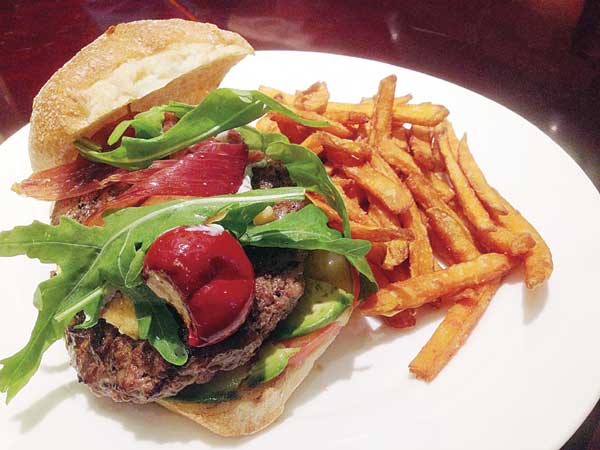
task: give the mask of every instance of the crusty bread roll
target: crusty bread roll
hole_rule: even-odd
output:
[[[110,28],[93,42],[85,47],[52,76],[34,99],[29,140],[29,153],[33,170],[38,171],[72,161],[78,154],[72,142],[81,136],[90,136],[104,125],[126,115],[128,104],[133,111],[139,111],[173,100],[197,104],[209,91],[217,87],[229,69],[246,55],[253,52],[252,47],[238,34],[222,30],[211,24],[172,19],[168,20],[147,20],[121,24]]]

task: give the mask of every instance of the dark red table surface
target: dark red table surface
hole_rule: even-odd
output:
[[[493,99],[528,119],[558,143],[573,157],[598,187],[600,182],[600,2],[596,0],[535,0],[503,1],[485,0],[329,1],[310,2],[303,0],[227,1],[163,0],[82,1],[5,0],[0,7],[0,142],[28,122],[33,97],[49,76],[83,46],[91,41],[112,24],[140,19],[176,17],[209,22],[240,33],[257,49],[282,49],[330,52],[374,59],[417,70],[456,83]],[[600,405],[598,405],[562,450],[600,449]]]

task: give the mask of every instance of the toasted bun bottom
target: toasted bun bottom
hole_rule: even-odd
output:
[[[222,436],[231,437],[253,434],[267,427],[277,420],[283,412],[286,403],[294,391],[308,375],[317,360],[335,339],[338,333],[335,333],[312,353],[307,358],[302,364],[287,367],[281,375],[267,383],[254,388],[241,390],[240,399],[219,403],[193,403],[166,401],[162,400],[158,402],[161,406],[186,417],[207,428],[211,431]]]

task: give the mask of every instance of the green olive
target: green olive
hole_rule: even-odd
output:
[[[348,262],[344,256],[331,252],[318,250],[310,253],[305,264],[305,276],[329,283],[349,293],[353,292],[353,283],[350,266]]]

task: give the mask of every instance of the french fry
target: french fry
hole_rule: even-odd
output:
[[[359,166],[352,167],[348,166],[343,167],[343,172],[374,197],[377,198],[391,211],[398,214],[408,209],[413,202],[410,194],[400,179],[396,175],[397,180],[392,180],[375,168],[372,164],[375,162],[380,163],[377,157],[374,153],[371,163],[366,163]]]
[[[346,164],[350,161],[356,164],[369,160],[371,158],[372,152],[371,148],[364,143],[341,138],[325,131],[319,131],[314,134],[318,135],[329,159],[342,165]]]
[[[413,232],[402,228],[384,228],[377,224],[361,223],[355,222],[351,220],[350,222],[352,237],[358,239],[365,239],[374,242],[386,242],[398,239],[410,241],[414,238]],[[323,199],[318,195],[314,193],[306,193],[307,197],[311,202],[317,206],[328,216],[330,226],[340,231],[342,222],[336,211]]]
[[[457,264],[440,271],[414,277],[402,282],[392,283],[366,299],[360,306],[363,315],[378,315],[391,316],[405,309],[416,308],[432,301],[441,296],[457,292],[469,287],[481,285],[498,279],[511,269],[511,260],[503,254],[490,253],[481,256],[471,261]]]
[[[373,115],[374,103],[374,99],[367,99],[357,103],[350,103],[330,102],[328,103],[326,112],[350,111],[363,113],[369,116]],[[394,108],[398,107],[407,103],[412,99],[412,95],[405,95],[405,96],[394,98]]]
[[[469,236],[471,241],[473,240],[469,230],[463,225],[461,220],[453,209],[443,201],[441,197],[432,185],[423,175],[415,174],[411,174],[405,179],[405,183],[412,193],[416,202],[425,210],[434,207],[440,208],[456,220],[456,222],[464,228],[465,233]]]
[[[261,85],[258,90],[266,95],[271,97],[281,103],[287,106],[293,106],[294,102],[294,96],[290,94],[284,92],[273,88]]]
[[[392,123],[392,116],[394,112],[394,97],[396,86],[396,76],[391,75],[380,81],[379,87],[374,104],[374,108],[369,131],[369,144],[373,146],[377,146],[385,139],[391,137]]]
[[[429,171],[433,171],[440,170],[435,161],[430,143],[422,140],[413,135],[409,139],[409,147],[412,153],[413,157],[415,161],[421,168]]]
[[[305,119],[312,120],[327,120],[329,125],[326,127],[319,128],[319,130],[328,132],[336,136],[343,138],[350,139],[354,137],[354,131],[340,123],[332,120],[328,120],[323,116],[313,111],[304,111],[295,109],[294,112],[299,116]],[[297,127],[301,126],[291,118],[277,112],[270,113],[273,120],[282,128],[283,124],[292,125]],[[312,129],[305,127],[311,131]]]
[[[345,190],[343,186],[341,185],[338,176],[333,181],[337,188],[343,200],[347,210],[349,217],[349,219],[355,222],[364,224],[369,225],[377,225],[377,222],[373,221],[371,217],[362,209],[357,198],[354,198],[347,195]]]
[[[327,111],[323,113],[324,117],[328,120],[333,120],[341,123],[346,126],[359,125],[365,124],[369,122],[369,116],[365,113],[354,111]]]
[[[446,134],[439,134],[440,142],[440,149],[445,159],[449,175],[457,193],[457,197],[464,213],[471,224],[476,228],[478,236],[487,251],[503,253],[514,256],[525,255],[535,244],[533,237],[526,232],[516,234],[505,228],[495,226],[489,215],[472,189],[466,177],[449,149],[449,143]],[[466,145],[466,135],[460,142],[457,151],[457,155],[461,150]]]
[[[455,191],[435,172],[423,171],[423,175],[427,178],[433,187],[438,193],[441,199],[446,203],[447,203],[453,200],[455,196]]]
[[[494,217],[500,215],[504,215],[508,214],[508,210],[504,205],[505,202],[499,199],[499,194],[492,188],[491,188],[481,170],[475,161],[471,153],[466,140],[464,144],[457,149],[457,161],[464,174],[477,196]]]
[[[367,195],[368,201],[369,201],[368,212],[369,217],[371,217],[374,222],[384,227],[397,228],[401,227],[399,218],[386,208],[382,205],[380,201],[371,195]]]
[[[296,91],[293,103],[294,107],[301,110],[309,111],[313,111],[317,113],[325,113],[329,99],[329,92],[326,83],[322,82],[316,82],[304,91]]]
[[[431,144],[432,138],[432,128],[430,127],[418,125],[412,125],[410,129],[410,133],[418,139],[427,143]]]
[[[409,134],[407,129],[402,126],[392,126],[391,137],[396,140],[399,147],[403,150],[408,152],[408,144]]]
[[[475,259],[481,254],[470,238],[470,235],[465,231],[465,227],[453,216],[449,214],[447,210],[437,207],[427,208],[426,213],[429,219],[429,224],[432,230],[440,240],[451,256],[453,261],[464,262]]]
[[[459,148],[459,163],[469,181],[482,200],[490,209],[491,214],[499,224],[515,233],[529,233],[535,242],[534,246],[525,256],[525,281],[528,288],[532,289],[541,284],[550,277],[553,270],[552,254],[548,246],[539,233],[519,212],[494,189],[488,184],[480,169],[477,165],[467,145]],[[499,208],[491,207],[498,204]]]
[[[416,310],[412,309],[408,309],[400,312],[393,316],[389,317],[383,317],[384,322],[388,325],[394,328],[401,329],[413,327],[416,325]]]
[[[256,125],[256,129],[264,133],[282,133],[278,125],[268,114],[259,119]]]
[[[393,240],[385,243],[386,250],[386,254],[382,263],[381,266],[384,270],[393,270],[397,266],[401,264],[406,261],[409,256],[409,245],[408,241],[402,240]]]
[[[409,175],[414,173],[418,174],[422,174],[421,170],[415,162],[413,158],[410,154],[403,150],[396,139],[392,138],[390,139],[386,139],[381,142],[378,149],[380,155],[393,169],[406,175]]]
[[[487,232],[496,230],[496,226],[491,219],[489,215],[475,194],[461,170],[452,153],[446,132],[436,133],[436,138],[439,144],[439,148],[444,160],[449,177],[454,187],[458,200],[462,207],[464,213],[469,221],[477,230]]]
[[[308,149],[317,155],[320,155],[324,150],[323,143],[322,132],[316,132],[309,135],[300,145]]]
[[[422,220],[420,212],[415,204],[401,216],[402,222],[405,227],[413,232],[415,239],[409,243],[409,260],[411,277],[430,273],[434,270],[434,259],[432,249],[428,237],[427,229]]]
[[[406,104],[395,107],[393,111],[393,121],[396,123],[407,123],[425,126],[434,126],[439,124],[448,116],[449,112],[444,106],[427,103],[423,103],[419,104]]]
[[[458,153],[459,141],[452,125],[447,119],[441,125],[446,131],[447,136],[451,151],[456,160],[458,160]]]
[[[464,299],[450,307],[444,319],[429,340],[409,365],[409,370],[419,379],[430,381],[435,378],[462,346],[487,308],[501,282],[495,281],[477,288],[471,292],[473,299]]]

